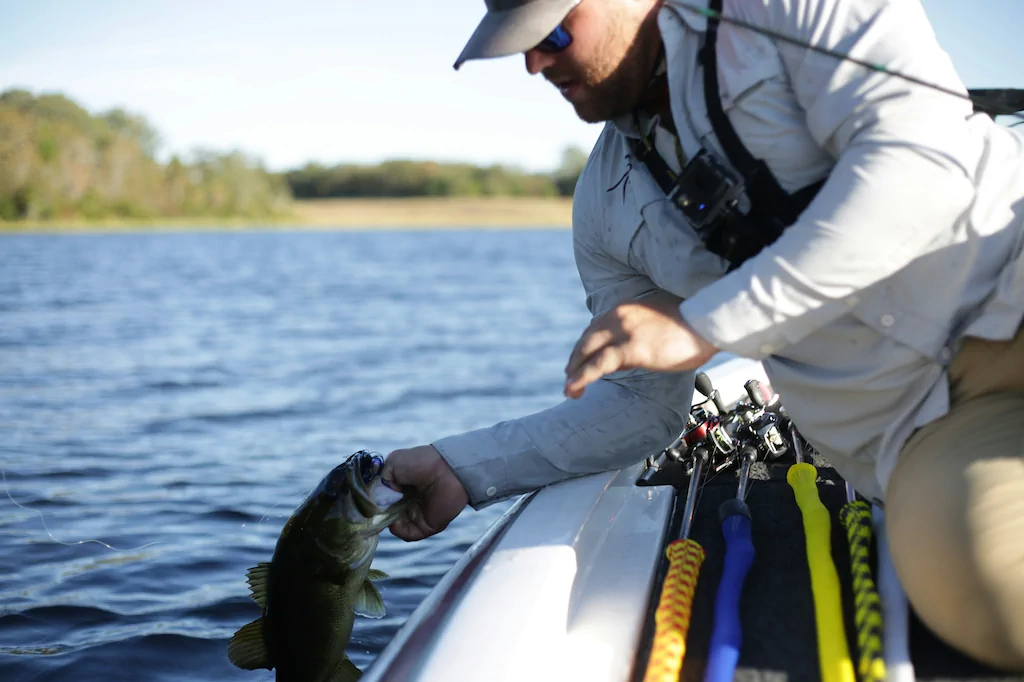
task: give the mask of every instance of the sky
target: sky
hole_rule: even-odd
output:
[[[145,117],[161,135],[161,158],[200,148],[223,152],[237,149],[263,161],[271,170],[288,170],[308,163],[371,163],[397,158],[505,164],[539,172],[556,168],[567,145],[590,148],[601,128],[578,121],[571,106],[541,77],[526,74],[522,56],[471,62],[456,73],[451,66],[486,9],[482,0],[141,0],[0,0],[0,91],[17,87],[35,92],[61,92],[95,114],[118,106]],[[1024,55],[1019,49],[1020,26],[1024,25],[1024,0],[922,0],[936,33],[969,87],[1024,87]]]

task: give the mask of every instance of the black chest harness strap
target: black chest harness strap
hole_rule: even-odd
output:
[[[706,248],[728,261],[732,270],[773,242],[798,218],[824,184],[822,180],[791,194],[782,189],[765,163],[753,157],[740,140],[722,106],[717,75],[716,41],[719,21],[709,17],[704,45],[699,53],[703,69],[704,93],[708,116],[715,134],[731,164],[742,177],[742,182],[703,150],[677,175],[658,154],[651,134],[630,142],[634,156],[644,163],[666,195],[691,219]],[[751,205],[750,211],[744,215],[735,209],[740,191],[745,191]],[[710,0],[710,10],[721,13],[723,0]]]

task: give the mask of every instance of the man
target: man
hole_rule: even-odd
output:
[[[389,455],[389,477],[419,494],[419,503],[391,531],[411,541],[442,530],[467,504],[477,507],[572,476],[634,463],[664,447],[680,431],[696,369],[720,350],[760,360],[802,433],[860,493],[885,506],[893,559],[912,605],[934,632],[953,646],[994,667],[1024,670],[1024,335],[1017,334],[1024,311],[1024,139],[972,110],[950,60],[936,42],[920,4],[882,0],[725,0],[723,16],[896,70],[942,89],[923,86],[696,12],[677,0],[487,0],[489,11],[457,62],[525,52],[526,69],[551,81],[585,121],[608,121],[577,184],[573,216],[575,255],[593,318],[566,365],[566,402],[541,413]],[[712,221],[689,204],[668,199],[658,180],[733,165],[742,153],[767,167],[730,209],[743,215],[732,223]],[[727,126],[739,141],[727,142]]]

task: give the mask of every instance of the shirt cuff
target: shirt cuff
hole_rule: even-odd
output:
[[[444,438],[432,443],[451,468],[467,492],[470,506],[478,510],[511,496],[510,488],[504,459],[500,457],[482,457],[481,453],[494,452],[495,443],[491,431],[499,426],[477,430]]]

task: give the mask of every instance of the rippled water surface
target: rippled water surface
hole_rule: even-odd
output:
[[[270,558],[278,532],[288,515],[327,471],[358,449],[389,451],[542,409],[560,400],[560,374],[569,350],[588,319],[574,265],[569,231],[261,232],[0,237],[0,463],[6,480],[0,494],[0,680],[269,680],[273,673],[236,670],[226,659],[227,642],[236,629],[259,614],[244,581],[246,568]],[[464,514],[443,534],[419,543],[404,544],[384,531],[375,564],[392,575],[380,585],[389,614],[382,620],[358,619],[349,654],[365,670],[438,579],[505,508],[506,503]]]

